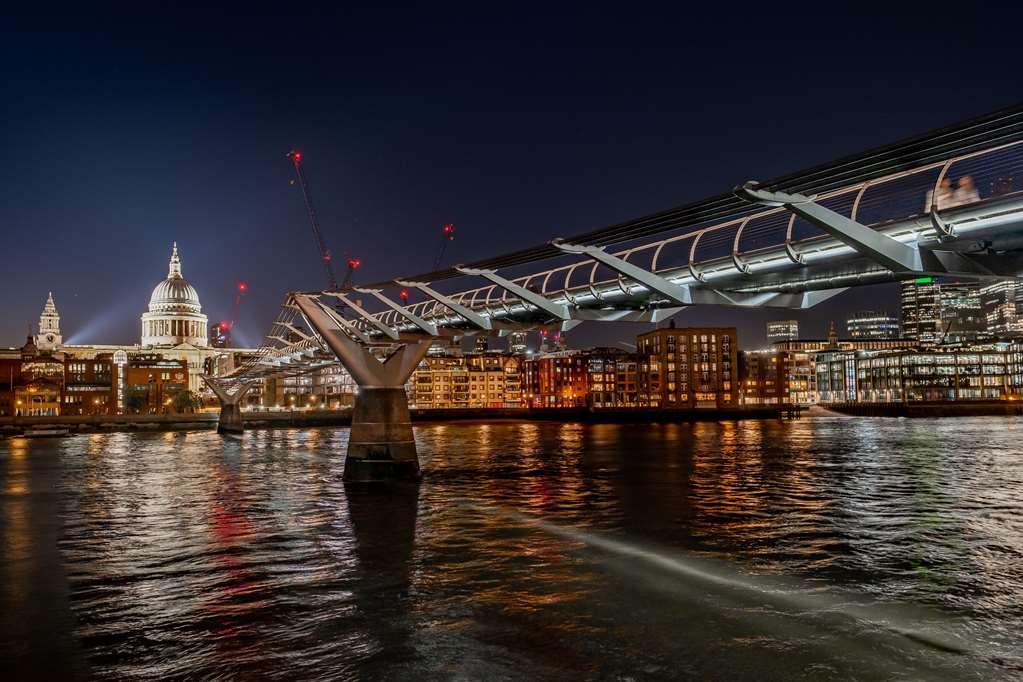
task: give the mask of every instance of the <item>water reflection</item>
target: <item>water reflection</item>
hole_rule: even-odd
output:
[[[818,419],[793,422],[700,422],[641,426],[525,423],[423,425],[416,430],[426,478],[419,486],[347,487],[342,478],[346,429],[286,429],[251,432],[228,442],[209,432],[82,436],[56,442],[12,440],[0,444],[2,641],[5,657],[39,671],[54,643],[40,632],[63,632],[70,671],[104,677],[385,678],[746,677],[841,676],[992,677],[1012,671],[1023,626],[1023,466],[1015,419],[932,421]],[[959,656],[904,637],[877,622],[876,613],[972,644]],[[696,565],[712,565],[733,587],[685,572]],[[868,618],[846,617],[840,605],[872,603]]]

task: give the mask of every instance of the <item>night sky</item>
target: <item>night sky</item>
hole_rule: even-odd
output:
[[[741,17],[651,13],[634,4],[562,14],[483,14],[430,4],[429,9],[368,13],[249,15],[171,12],[154,15],[2,17],[2,67],[0,222],[0,345],[20,345],[52,289],[62,317],[65,342],[130,343],[139,339],[139,320],[154,285],[165,276],[172,241],[179,243],[185,276],[196,287],[211,323],[230,316],[236,281],[248,282],[235,336],[243,343],[257,343],[286,291],[323,288],[324,279],[286,151],[301,148],[327,241],[337,255],[352,252],[365,263],[358,278],[368,282],[432,269],[442,223],[458,226],[445,264],[469,261],[632,218],[720,192],[750,178],[766,179],[1007,105],[1020,98],[1023,69],[1016,17],[936,12],[898,17],[751,14]],[[896,287],[857,289],[797,317],[808,336],[823,336],[826,322],[867,306],[897,311]],[[787,313],[696,307],[678,315],[679,324],[737,325],[744,348],[762,344],[764,320],[791,316]],[[589,324],[572,333],[573,346],[627,339],[649,326],[598,328]]]

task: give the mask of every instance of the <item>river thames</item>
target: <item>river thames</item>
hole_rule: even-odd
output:
[[[416,430],[425,479],[417,485],[346,486],[341,480],[348,429],[253,431],[229,441],[210,431],[87,435],[57,440],[0,440],[0,658],[17,678],[160,679],[210,677],[316,679],[1012,679],[1023,674],[1023,418],[920,420],[815,417],[798,421],[726,422],[665,425],[603,425],[523,423],[421,425]]]

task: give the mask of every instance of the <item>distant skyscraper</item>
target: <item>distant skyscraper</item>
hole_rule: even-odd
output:
[[[943,343],[971,343],[987,336],[987,327],[980,302],[980,287],[974,282],[943,282],[940,286],[941,312],[942,321],[941,326],[942,331],[939,340]]]
[[[527,336],[525,332],[513,332],[508,337],[508,351],[514,355],[525,355],[527,352]]]
[[[867,310],[854,313],[846,322],[848,336],[853,339],[894,339],[899,337],[899,323],[898,319],[882,311]]]
[[[230,344],[230,326],[223,324],[215,324],[210,327],[209,336],[209,346],[216,348],[227,348]]]
[[[541,329],[539,333],[539,345],[538,352],[542,354],[550,352],[552,349],[552,336],[547,329]]]
[[[941,329],[941,304],[939,284],[932,277],[923,277],[901,282],[901,310],[903,337],[922,343],[934,343],[939,340]]]
[[[1020,293],[1020,288],[1016,280],[1002,280],[981,288],[979,292],[980,302],[988,333],[995,336],[1015,336],[1023,332],[1023,318],[1020,314],[1020,308],[1017,297]]]
[[[781,320],[767,322],[766,330],[768,344],[780,341],[795,340],[799,337],[798,320]]]
[[[41,350],[56,350],[62,343],[62,338],[60,330],[60,319],[51,291],[39,318],[38,333],[35,338],[35,346]]]

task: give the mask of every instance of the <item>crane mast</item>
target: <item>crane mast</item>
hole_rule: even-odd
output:
[[[332,255],[325,242],[319,224],[317,215],[311,199],[310,192],[301,166],[302,156],[301,152],[293,150],[286,154],[293,164],[302,193],[308,216],[314,235],[319,253],[327,278],[330,291],[338,291],[339,287],[332,264]],[[352,268],[349,266],[349,272],[346,278],[346,284],[350,282]]]

